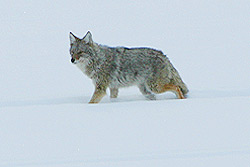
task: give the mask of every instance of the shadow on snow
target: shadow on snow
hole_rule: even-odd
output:
[[[0,108],[7,107],[20,107],[25,106],[46,105],[52,105],[73,104],[87,104],[91,97],[92,96],[78,96],[74,97],[52,98],[43,99],[27,100],[5,101],[0,101]],[[233,91],[226,90],[228,91],[222,90],[191,90],[187,96],[187,100],[190,99],[206,99],[225,98],[242,97],[246,97],[250,96],[250,90],[231,90]],[[102,103],[130,102],[135,101],[147,101],[142,95],[138,94],[136,95],[121,95],[116,99],[111,99],[107,96],[104,97],[101,102]],[[170,93],[163,93],[165,94],[157,95],[157,100],[175,100],[176,98],[174,94]]]

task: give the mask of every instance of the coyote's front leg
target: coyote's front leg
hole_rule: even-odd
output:
[[[103,85],[98,85],[100,86],[96,86],[95,91],[89,103],[90,104],[95,103],[99,103],[101,100],[106,94],[106,92],[107,86]]]

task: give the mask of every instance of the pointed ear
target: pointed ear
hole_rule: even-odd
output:
[[[80,38],[77,38],[71,31],[69,35],[70,40],[70,44],[72,44],[78,39]]]
[[[84,36],[82,40],[86,43],[91,44],[93,44],[92,35],[90,31],[89,30],[85,36]]]

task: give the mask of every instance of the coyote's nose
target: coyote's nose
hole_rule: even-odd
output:
[[[74,57],[73,59],[72,57],[71,62],[74,63],[75,61]]]

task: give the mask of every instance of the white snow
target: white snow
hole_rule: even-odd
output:
[[[236,1],[231,0],[211,1],[162,1],[158,0],[142,1],[65,1],[29,1],[21,0],[17,1],[1,0],[0,5],[1,14],[0,53],[1,58],[0,66],[0,167],[17,167],[21,166],[44,167],[163,167],[249,167],[250,161],[250,49],[249,45],[250,37],[249,29],[250,25],[250,2],[242,0]],[[147,101],[135,87],[120,90],[118,99],[112,100],[107,95],[100,104],[92,105],[87,104],[94,90],[92,83],[77,67],[70,62],[69,46],[70,42],[68,35],[71,31],[81,38],[89,29],[93,35],[93,40],[98,43],[111,46],[146,46],[160,49],[166,53],[190,89],[189,97],[184,100],[175,99],[174,93],[167,93],[157,96],[157,101]]]

